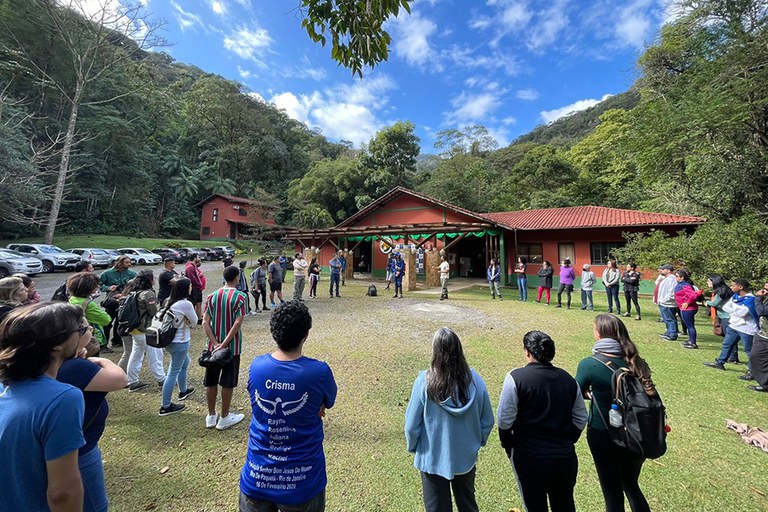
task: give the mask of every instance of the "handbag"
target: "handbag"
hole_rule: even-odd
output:
[[[227,365],[232,361],[233,357],[231,350],[228,348],[220,350],[213,353],[208,350],[204,350],[198,360],[198,364],[202,367],[207,368],[221,368]]]
[[[713,333],[714,335],[724,337],[724,332],[722,326],[722,324],[720,318],[715,315],[713,327]]]

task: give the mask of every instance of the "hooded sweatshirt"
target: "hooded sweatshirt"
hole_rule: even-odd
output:
[[[408,451],[415,454],[414,465],[420,471],[450,479],[470,471],[476,463],[479,449],[485,445],[494,423],[494,415],[486,385],[478,373],[471,369],[472,379],[469,389],[469,398],[466,404],[458,405],[450,398],[439,404],[427,397],[427,371],[421,371],[414,383],[411,397],[406,410],[405,433]]]

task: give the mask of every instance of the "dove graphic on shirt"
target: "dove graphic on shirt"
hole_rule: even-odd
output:
[[[298,400],[290,401],[283,401],[281,397],[277,397],[274,401],[263,398],[259,395],[258,390],[254,390],[254,397],[259,408],[266,413],[273,416],[277,411],[279,405],[284,417],[295,413],[302,409],[308,400],[308,392],[305,392]]]

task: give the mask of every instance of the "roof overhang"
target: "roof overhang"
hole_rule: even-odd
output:
[[[377,235],[382,236],[451,233],[467,233],[496,228],[496,224],[488,222],[462,222],[460,223],[434,223],[412,224],[386,225],[337,227],[324,229],[316,229],[294,230],[287,231],[283,239],[288,240],[303,240],[315,238],[344,237]]]

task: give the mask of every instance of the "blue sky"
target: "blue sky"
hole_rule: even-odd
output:
[[[502,147],[541,123],[551,122],[566,113],[590,106],[609,95],[626,91],[637,77],[636,60],[674,10],[669,0],[549,0],[545,1],[489,0],[485,2],[450,0],[418,0],[408,13],[386,23],[393,40],[389,60],[359,79],[330,59],[330,48],[313,44],[301,27],[296,0],[141,0],[151,14],[166,21],[164,36],[174,45],[166,50],[177,60],[243,83],[251,93],[275,105],[333,140],[351,140],[357,147],[383,127],[400,120],[413,121],[424,152],[433,152],[434,135],[440,130],[475,124],[486,125]]]

